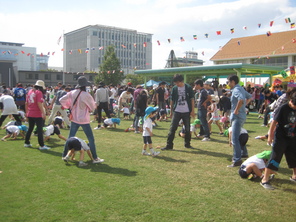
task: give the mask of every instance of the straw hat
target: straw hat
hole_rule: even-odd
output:
[[[40,80],[37,80],[36,84],[34,85],[36,86],[43,87],[41,88],[45,89],[45,86],[44,81]]]

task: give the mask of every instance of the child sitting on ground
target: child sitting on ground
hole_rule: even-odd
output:
[[[104,120],[104,124],[103,127],[106,128],[112,128],[110,127],[116,128],[117,123],[119,125],[120,125],[120,121],[122,121],[118,118],[108,118]]]
[[[238,172],[241,177],[241,178],[245,178],[252,179],[257,177],[262,178],[263,176],[263,170],[265,169],[266,165],[267,162],[270,157],[271,153],[271,151],[264,151],[251,157],[244,161],[240,167],[239,171]],[[272,178],[274,177],[273,175]]]
[[[74,158],[76,150],[80,152],[80,157],[78,166],[87,166],[88,164],[83,161],[84,159],[84,151],[86,151],[91,160],[93,160],[92,153],[91,155],[90,149],[86,142],[86,141],[83,140],[77,137],[71,137],[67,139],[66,143],[69,149],[68,154],[62,159],[66,162],[68,162],[72,156],[72,161]]]
[[[10,125],[6,128],[6,132],[7,134],[0,140],[5,141],[6,141],[6,139],[10,137],[11,139],[15,140],[18,135],[21,135],[24,140],[25,136],[25,132],[26,133],[28,129],[27,126],[23,125],[19,126],[14,125]]]
[[[143,139],[144,143],[142,153],[142,155],[149,155],[156,156],[160,154],[160,152],[155,152],[152,146],[152,142],[151,138],[153,135],[152,131],[153,129],[152,122],[152,118],[156,116],[158,107],[147,107],[145,111],[144,121],[143,128]],[[151,154],[146,151],[148,145],[151,152]]]

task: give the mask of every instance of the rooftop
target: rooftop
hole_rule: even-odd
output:
[[[294,38],[296,42],[296,30],[291,31],[287,31],[285,32],[271,33],[270,37],[265,34],[261,35],[252,36],[237,38],[232,39],[221,48],[211,59],[212,61],[223,60],[238,59],[245,58],[270,57],[280,56],[287,55],[296,54],[296,43],[292,43]]]

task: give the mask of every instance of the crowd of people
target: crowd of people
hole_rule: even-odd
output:
[[[176,74],[173,78],[173,86],[162,81],[157,85],[146,88],[141,85],[133,87],[131,83],[124,85],[107,85],[102,81],[96,86],[92,86],[84,76],[79,77],[76,87],[59,83],[54,87],[46,87],[42,80],[38,80],[35,84],[24,87],[20,82],[11,90],[4,86],[0,87],[0,104],[2,111],[0,119],[0,127],[9,115],[12,120],[2,129],[6,129],[6,134],[1,140],[14,139],[20,134],[25,140],[24,147],[33,147],[30,141],[32,132],[37,135],[40,150],[47,150],[51,148],[44,144],[55,134],[65,142],[62,158],[65,162],[73,159],[76,151],[80,152],[79,166],[87,166],[83,159],[86,150],[93,163],[102,163],[104,159],[99,158],[96,151],[95,138],[90,123],[90,117],[92,113],[97,124],[94,130],[116,127],[121,121],[121,112],[124,119],[129,119],[134,114],[132,126],[125,130],[143,134],[143,143],[142,155],[158,156],[160,152],[154,150],[152,144],[153,128],[158,122],[172,120],[168,133],[166,144],[161,150],[166,151],[174,149],[175,134],[179,126],[183,127],[179,134],[184,140],[184,147],[189,149],[193,148],[191,144],[192,133],[203,142],[211,141],[212,128],[211,126],[214,122],[218,127],[220,135],[225,135],[229,137],[229,145],[233,147],[233,154],[232,163],[226,167],[239,167],[239,175],[243,178],[262,178],[260,184],[267,189],[275,189],[270,183],[273,172],[278,170],[283,155],[285,154],[288,165],[293,171],[290,181],[296,182],[296,151],[295,147],[296,137],[296,88],[283,90],[282,86],[275,86],[271,89],[261,87],[242,87],[236,75],[229,76],[227,84],[221,85],[211,82],[197,79],[192,85],[185,83],[182,75]],[[263,118],[263,127],[270,127],[266,136],[255,138],[262,139],[267,138],[268,144],[273,146],[270,153],[259,154],[248,158],[248,152],[246,145],[248,138],[248,133],[243,127],[250,110],[257,110],[259,118]],[[81,126],[87,140],[76,137],[76,133]],[[70,129],[67,137],[61,135],[60,128]],[[149,146],[150,153],[146,151]],[[243,163],[243,158],[247,159]]]

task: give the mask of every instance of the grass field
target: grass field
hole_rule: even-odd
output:
[[[183,139],[176,137],[174,142],[175,146],[173,151],[162,151],[158,157],[141,156],[142,135],[123,131],[133,122],[124,119],[118,129],[107,129],[94,131],[98,155],[106,161],[101,164],[92,164],[86,154],[85,159],[90,165],[79,168],[77,162],[64,163],[61,159],[61,154],[64,142],[53,136],[47,145],[53,148],[47,151],[38,151],[37,146],[37,137],[32,138],[31,142],[35,148],[24,148],[22,138],[15,141],[0,142],[0,177],[0,221],[125,221],[284,221],[293,221],[296,216],[295,206],[296,194],[296,184],[288,180],[292,171],[288,168],[284,158],[281,164],[282,167],[272,183],[277,189],[273,191],[264,190],[257,181],[242,180],[237,173],[238,168],[226,168],[231,163],[232,151],[225,137],[218,135],[217,126],[213,126],[212,140],[204,143],[197,139],[192,139],[192,145],[195,149],[185,149]],[[250,156],[271,148],[263,141],[253,139],[258,135],[263,135],[267,134],[267,128],[261,127],[262,120],[258,120],[256,114],[250,114],[245,125],[250,135],[248,146]],[[155,136],[152,138],[154,147],[165,145],[169,122],[160,122],[153,132]],[[84,134],[80,129],[77,136],[85,138]],[[63,135],[68,136],[68,130],[62,130]],[[6,130],[0,130],[0,135],[2,138]],[[97,125],[92,122],[92,128]]]

